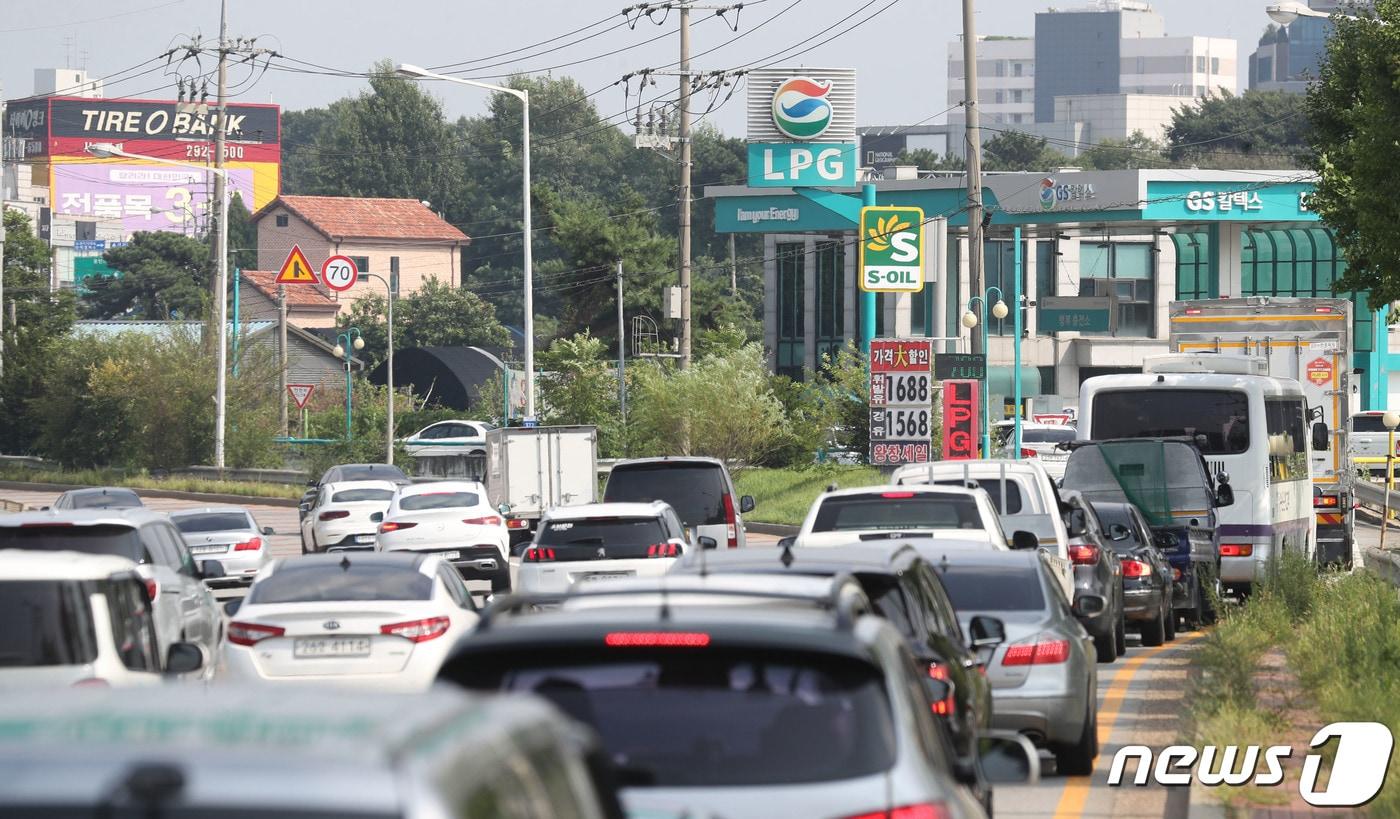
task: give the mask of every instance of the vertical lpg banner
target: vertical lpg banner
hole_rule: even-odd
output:
[[[945,380],[943,384],[943,445],[942,456],[944,460],[969,460],[978,458],[979,426],[979,382],[975,380]]]

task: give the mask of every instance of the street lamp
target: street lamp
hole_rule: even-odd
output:
[[[963,326],[971,330],[981,325],[981,348],[985,353],[989,348],[989,329],[986,321],[987,301],[995,291],[996,301],[989,312],[997,319],[1004,319],[1009,313],[1009,309],[1004,300],[1003,294],[999,287],[989,286],[982,296],[974,296],[969,299],[967,308],[961,319]],[[984,377],[982,394],[982,458],[991,458],[991,451],[989,378]],[[975,304],[977,312],[973,310]]]
[[[386,433],[386,463],[392,465],[394,461],[395,435],[394,376],[393,362],[394,358],[393,315],[395,294],[393,284],[388,280],[376,274],[360,273],[361,277],[376,279],[385,284],[387,296],[387,328],[388,332],[387,351],[387,377],[388,391]],[[362,348],[364,342],[360,339],[356,339]]]
[[[357,327],[351,327],[337,335],[337,343],[333,350],[334,355],[343,359],[345,363],[346,379],[346,399],[345,440],[352,440],[352,393],[351,366],[353,358],[353,351],[358,351],[364,348],[365,344],[360,331]]]
[[[226,195],[219,202],[217,270],[219,298],[218,313],[218,350],[217,354],[215,444],[215,467],[221,471],[225,465],[225,436],[227,392],[226,373],[227,322],[228,256],[228,203],[232,192],[229,186],[226,169],[128,152],[111,143],[96,143],[87,147],[87,152],[97,158],[126,158],[205,171],[223,178]]]
[[[533,419],[535,415],[535,401],[532,244],[529,91],[439,74],[411,64],[399,64],[395,70],[399,76],[416,79],[431,79],[451,82],[507,94],[518,98],[522,104],[522,190],[523,236],[524,346],[526,393],[526,417]]]
[[[1270,19],[1276,23],[1285,26],[1289,25],[1301,17],[1314,17],[1325,18],[1329,16],[1327,13],[1315,10],[1303,3],[1297,2],[1282,2],[1271,4],[1266,7],[1266,12]]]

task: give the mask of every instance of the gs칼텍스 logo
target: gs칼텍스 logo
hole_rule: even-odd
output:
[[[1040,184],[1040,203],[1043,210],[1053,210],[1056,204],[1056,181],[1052,178],[1044,178]]]
[[[800,140],[811,139],[821,135],[830,127],[833,117],[833,109],[828,97],[833,87],[832,81],[820,82],[807,77],[795,77],[780,83],[774,94],[772,104],[773,121],[779,131],[790,138]]]

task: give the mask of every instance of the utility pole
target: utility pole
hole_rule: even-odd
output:
[[[619,259],[617,263],[617,310],[618,332],[618,367],[620,415],[623,428],[624,448],[626,437],[626,393],[625,370],[625,329],[623,279],[623,262]]]
[[[681,177],[679,195],[681,318],[682,331],[680,367],[685,370],[691,365],[692,347],[691,296],[691,184],[692,158],[690,97],[691,93],[690,56],[690,3],[680,4],[679,120],[680,166]]]
[[[975,0],[962,0],[966,123],[965,128],[967,144],[966,157],[968,197],[968,223],[970,296],[984,296],[983,279],[984,254],[983,239],[983,207],[981,169],[981,144],[978,102],[977,61],[977,39],[975,31]],[[973,332],[971,343],[973,353],[984,353],[981,334]]]
[[[279,373],[280,417],[280,428],[284,437],[289,435],[288,402],[287,382],[288,378],[287,317],[286,289],[284,285],[279,285],[277,294],[278,314],[278,345]]]
[[[227,351],[228,223],[228,195],[224,156],[227,126],[227,110],[226,89],[228,48],[227,33],[227,0],[222,0],[218,48],[217,89],[218,120],[215,132],[215,194],[219,205],[217,253],[218,276],[215,285],[217,293],[218,346],[217,357],[215,448],[215,468],[222,470],[225,464],[225,431],[227,407]]]
[[[4,137],[3,127],[5,112],[5,106],[3,88],[0,86],[0,377],[3,377],[3,367],[5,350],[4,341],[4,245],[6,238],[6,232],[3,224],[4,202],[8,194],[8,186],[5,173],[6,167],[5,161],[8,150],[8,141]]]

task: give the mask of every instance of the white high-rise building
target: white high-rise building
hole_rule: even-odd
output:
[[[34,96],[56,96],[90,98],[97,99],[103,97],[103,81],[99,78],[92,78],[85,69],[63,68],[34,69]]]

